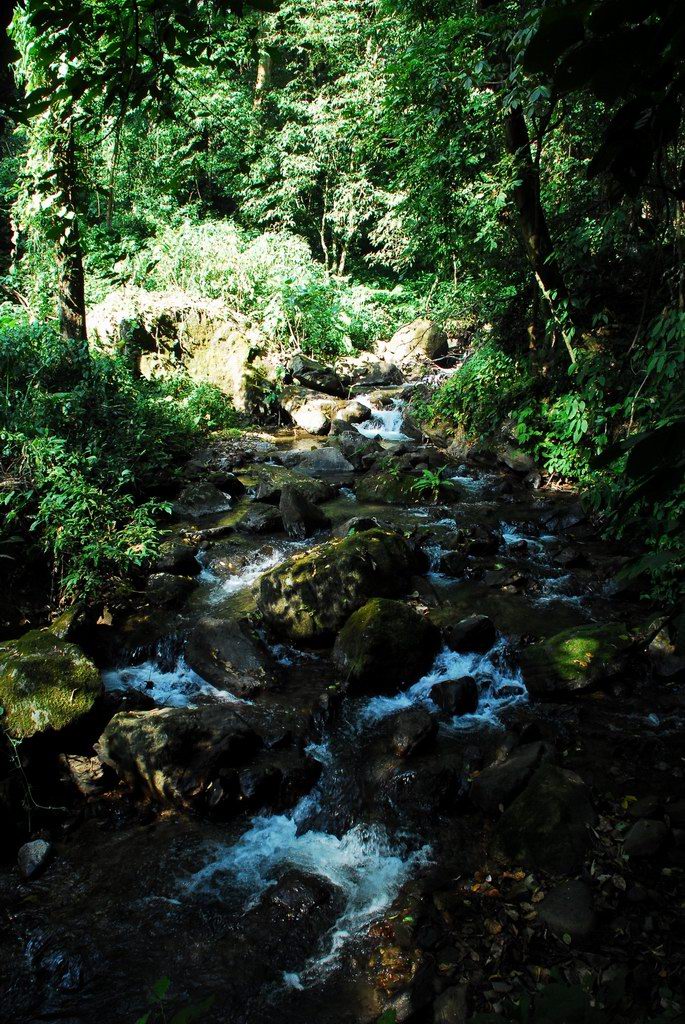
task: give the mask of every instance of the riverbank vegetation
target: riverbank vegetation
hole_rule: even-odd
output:
[[[423,389],[414,409],[421,422],[491,441],[504,427],[553,482],[582,487],[605,529],[639,553],[643,590],[676,601],[682,576],[683,453],[681,443],[685,325],[683,136],[683,48],[677,3],[635,4],[424,4],[408,0],[284,1],[274,10],[153,0],[145,4],[17,2],[2,48],[1,74],[10,100],[3,114],[0,171],[2,422],[2,563],[16,566],[35,545],[47,553],[57,598],[92,597],[115,590],[154,549],[164,524],[164,478],[208,431],[238,425],[239,419],[211,382],[192,382],[180,357],[171,375],[141,378],[125,346],[97,333],[99,306],[133,294],[141,309],[152,295],[160,307],[216,302],[258,333],[269,354],[261,417],[273,415],[286,359],[296,349],[328,359],[369,349],[417,316],[443,326],[464,364],[445,382]]]

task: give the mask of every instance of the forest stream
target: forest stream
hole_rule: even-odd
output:
[[[132,1024],[145,1012],[147,992],[157,979],[171,979],[171,1007],[199,1006],[198,1019],[236,1024],[373,1021],[386,1011],[388,1020],[432,1020],[431,1003],[452,992],[465,957],[475,973],[495,956],[501,976],[566,950],[552,919],[539,931],[531,878],[578,874],[582,864],[597,907],[579,925],[584,895],[567,900],[564,928],[590,957],[623,960],[613,928],[612,900],[596,877],[619,872],[595,867],[615,855],[605,845],[626,794],[675,805],[683,782],[676,738],[682,726],[682,692],[650,689],[650,666],[638,656],[628,661],[605,693],[560,703],[529,697],[519,656],[528,645],[573,629],[622,621],[638,629],[649,615],[612,583],[622,552],[600,540],[573,492],[537,490],[520,475],[487,459],[447,463],[438,494],[391,504],[355,496],[363,473],[340,469],[335,441],[284,428],[268,439],[247,435],[239,441],[217,441],[188,467],[192,487],[235,474],[242,486],[221,494],[225,507],[176,516],[173,540],[196,552],[195,582],[180,600],[146,604],[121,621],[91,631],[88,651],[101,669],[112,719],[98,748],[106,767],[88,777],[88,746],[102,724],[93,722],[74,742],[72,764],[83,766],[83,799],[61,824],[51,865],[27,890],[5,872],[1,881],[12,924],[2,941],[3,1018],[18,1024],[50,1020],[82,1024]],[[425,624],[427,664],[398,672],[396,685],[367,685],[353,686],[332,660],[330,641],[296,640],[254,612],[263,578],[339,538],[375,537],[379,529],[412,548],[407,581],[388,591]],[[498,885],[525,887],[510,899],[511,913],[473,906],[493,884],[490,822],[546,764],[590,793],[596,808],[582,825],[593,830],[567,865],[545,830],[532,852],[533,874],[511,870]],[[369,417],[344,434],[348,451],[355,452],[354,437],[381,450],[385,467],[445,464],[445,453],[403,434],[404,400],[396,387],[361,396]],[[256,626],[262,684],[236,693],[223,680],[219,659],[196,638],[209,622],[231,628],[249,618]],[[292,479],[323,485],[327,497],[316,506],[331,522],[304,538],[284,534],[263,483],[274,467]],[[200,814],[186,812],[197,797],[190,774],[207,769],[200,749],[227,745],[240,770],[202,787]],[[573,847],[578,823],[560,795],[546,791],[537,795],[537,814],[551,817],[557,843]],[[161,737],[111,732],[122,714],[132,726],[154,708],[173,709],[151,725]],[[640,911],[639,880],[627,880],[636,900],[621,912],[624,931]],[[206,715],[207,733],[199,736],[187,728],[187,716]],[[474,780],[493,763],[494,777],[474,796]],[[666,907],[673,899],[667,881],[658,898]],[[112,764],[131,786],[116,785]],[[514,764],[514,781],[496,768]]]

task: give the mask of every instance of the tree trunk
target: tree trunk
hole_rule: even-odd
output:
[[[76,177],[76,161],[73,123],[70,117],[58,123],[54,149],[54,159],[57,185],[64,211],[60,217],[57,259],[58,267],[58,292],[60,329],[63,339],[87,342],[84,276],[83,263],[75,205]]]
[[[0,157],[4,157],[13,151],[13,141],[12,137],[14,125],[11,119],[11,108],[16,98],[16,87],[12,67],[17,55],[7,31],[13,15],[13,4],[8,4],[0,16]],[[0,276],[9,273],[14,253],[14,235],[11,211],[11,205],[4,194],[0,199]]]
[[[258,61],[253,104],[255,108],[260,107],[264,97],[269,88],[271,82],[272,64],[272,57],[264,47],[260,45],[258,55]]]
[[[568,350],[571,361],[575,363],[575,354],[571,343],[572,329],[568,305],[569,294],[555,254],[545,214],[540,201],[539,171],[532,157],[530,138],[521,106],[505,110],[504,126],[506,150],[513,157],[517,182],[513,191],[519,226],[528,258],[539,287]]]

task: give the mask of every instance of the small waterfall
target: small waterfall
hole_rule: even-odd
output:
[[[377,409],[367,396],[359,396],[358,401],[370,410],[371,414],[369,419],[355,426],[357,431],[364,436],[370,438],[378,438],[389,441],[401,441],[410,439],[402,431],[402,426],[404,415],[404,403],[399,399],[394,399],[391,409]]]

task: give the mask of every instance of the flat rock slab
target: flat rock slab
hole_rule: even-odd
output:
[[[538,905],[538,917],[548,928],[558,936],[569,935],[574,939],[585,939],[595,930],[597,920],[595,911],[592,890],[584,880],[576,879],[564,883],[550,890],[542,903]]]

